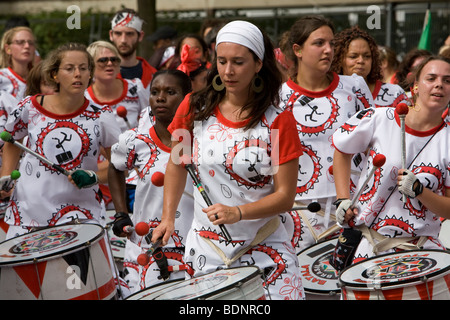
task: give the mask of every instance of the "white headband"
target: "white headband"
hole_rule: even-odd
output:
[[[143,20],[131,13],[123,12],[122,13],[118,13],[112,20],[111,24],[111,28],[113,29],[117,26],[124,26],[136,29],[138,32],[142,32],[142,28]]]
[[[218,33],[216,39],[216,48],[217,50],[217,45],[223,42],[230,42],[242,45],[250,49],[257,55],[260,60],[263,60],[265,51],[264,44],[264,40],[263,36],[261,32],[256,26],[251,23],[245,21],[241,21],[233,21],[224,26]]]

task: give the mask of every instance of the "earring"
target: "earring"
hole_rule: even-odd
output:
[[[256,74],[251,83],[252,90],[256,93],[259,93],[263,91],[264,87],[264,82],[262,78],[257,74]]]
[[[212,81],[212,85],[214,89],[214,90],[219,92],[223,90],[224,90],[225,86],[220,77],[218,73],[213,79]]]

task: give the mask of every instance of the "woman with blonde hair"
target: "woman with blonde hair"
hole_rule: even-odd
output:
[[[149,87],[144,88],[140,78],[130,79],[123,79],[120,73],[120,67],[121,59],[118,51],[112,43],[105,41],[96,41],[88,46],[87,50],[94,60],[95,68],[93,78],[93,83],[87,89],[85,93],[86,98],[100,105],[105,105],[110,106],[116,116],[117,123],[121,132],[137,127],[139,116],[144,109],[146,109],[149,103]],[[100,185],[106,204],[109,205],[112,201],[109,189],[107,186],[107,169],[109,164],[105,157],[100,155],[99,162],[99,177],[102,184]],[[134,187],[137,178],[133,170],[128,182]],[[119,108],[126,111],[123,115]],[[129,190],[135,190],[133,187]]]
[[[26,88],[26,79],[33,65],[36,49],[36,40],[31,29],[23,26],[19,26],[11,29],[5,32],[2,38],[0,56],[0,83],[0,90],[6,91],[19,99],[23,99]]]

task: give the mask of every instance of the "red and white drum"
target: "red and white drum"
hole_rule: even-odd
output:
[[[341,291],[338,285],[338,273],[329,262],[329,260],[335,248],[338,238],[334,238],[316,244],[303,250],[297,254],[302,277],[302,282],[305,292],[306,300],[339,300]]]
[[[94,224],[71,224],[51,227],[32,232],[7,240],[0,244],[0,299],[42,300],[97,300],[114,298],[116,294],[116,287],[104,234],[104,230],[101,226]]]
[[[6,237],[9,226],[4,220],[4,213],[0,213],[0,242],[6,240]]]
[[[186,280],[175,281],[154,286],[143,290],[128,297],[127,300],[265,300],[265,294],[260,269],[251,265],[250,267],[240,267],[220,270],[198,277]]]
[[[342,289],[343,300],[450,300],[450,253],[438,250],[415,250],[382,255],[361,261],[349,267],[342,272],[339,279]]]
[[[446,219],[447,220],[442,221],[441,228],[439,235],[439,239],[445,247],[446,248],[450,250],[450,220]]]

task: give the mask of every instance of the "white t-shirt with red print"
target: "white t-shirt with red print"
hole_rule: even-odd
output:
[[[119,130],[110,107],[97,105],[88,100],[76,112],[65,115],[53,114],[42,107],[37,100],[37,96],[24,98],[10,115],[4,128],[17,140],[27,137],[29,148],[69,171],[80,169],[97,171],[97,161],[101,146],[107,148],[117,141]],[[97,185],[87,188],[79,189],[70,182],[66,176],[39,160],[34,156],[25,152],[20,164],[19,170],[21,175],[17,182],[5,215],[5,222],[13,226],[40,227],[50,226],[70,222],[75,219],[96,221],[103,224],[105,211],[101,196]]]
[[[149,105],[149,87],[145,88],[139,78],[133,79],[132,80],[119,77],[123,84],[123,90],[120,97],[111,101],[99,101],[94,92],[92,86],[88,87],[85,93],[86,98],[98,104],[110,106],[116,116],[117,122],[119,124],[121,132],[123,132],[129,129],[124,119],[117,114],[117,108],[122,105],[127,111],[127,119],[132,128],[137,127],[140,113]]]
[[[400,121],[394,108],[375,108],[361,111],[349,120],[338,130],[333,134],[333,143],[337,150],[347,154],[352,154],[368,150],[368,154],[357,190],[358,191],[372,167],[373,158],[378,154],[383,154],[386,158],[386,162],[381,168],[377,169],[355,205],[360,213],[349,222],[350,226],[363,224],[383,235],[389,237],[408,237],[425,236],[429,237],[424,248],[443,249],[438,239],[441,222],[438,216],[426,208],[419,200],[407,198],[407,203],[403,203],[401,194],[396,186],[398,171],[401,167],[401,134]],[[409,170],[413,172],[421,182],[423,186],[440,195],[445,193],[446,188],[450,188],[450,151],[448,147],[450,142],[450,127],[448,121],[426,132],[418,132],[406,126],[405,140],[406,144],[406,162]],[[371,248],[367,241],[362,241],[356,253],[357,259],[372,256]]]
[[[410,103],[410,101],[404,90],[398,85],[389,83],[384,83],[378,80],[375,84],[375,87],[372,93],[375,105],[375,107],[396,107],[400,103],[406,103],[408,106]]]
[[[5,91],[9,93],[20,101],[25,98],[26,84],[26,80],[24,79],[10,68],[6,68],[0,69],[0,90]]]
[[[192,159],[196,173],[213,204],[220,203],[230,206],[242,205],[256,201],[272,193],[274,189],[272,178],[278,165],[299,157],[302,153],[292,114],[271,106],[265,113],[261,120],[252,129],[246,130],[245,126],[249,121],[233,122],[225,118],[217,107],[209,118],[201,122],[195,120],[192,135]],[[268,222],[271,218],[244,220],[226,226],[233,240],[233,244],[222,241],[224,237],[219,227],[211,223],[207,216],[201,209],[208,206],[198,191],[194,189],[195,203],[193,231],[217,241],[217,244],[229,257],[253,240],[259,228]],[[192,117],[186,117],[189,113],[189,94],[180,105],[169,129],[174,137],[180,136],[189,129],[192,122]]]
[[[296,200],[318,199],[336,196],[335,188],[329,170],[333,163],[334,150],[331,141],[331,137],[334,132],[338,128],[355,113],[366,108],[374,106],[372,95],[364,79],[358,75],[344,76],[333,73],[333,80],[326,90],[315,92],[309,91],[301,87],[291,80],[283,84],[281,94],[282,108],[292,112],[296,120],[298,133],[301,142],[304,155],[300,158]]]

